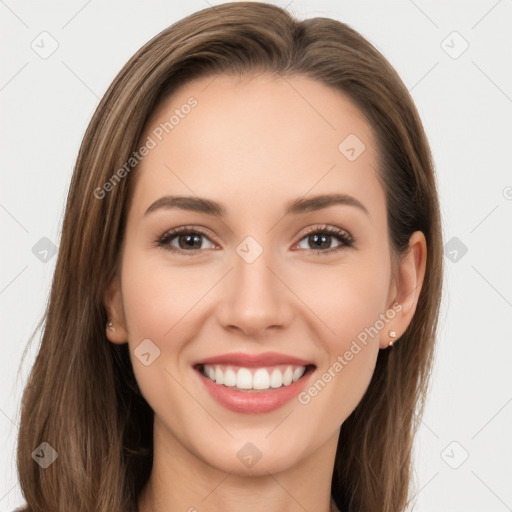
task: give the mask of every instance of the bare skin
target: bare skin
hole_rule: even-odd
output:
[[[133,367],[140,389],[155,413],[154,434],[154,463],[150,480],[139,500],[139,511],[280,512],[329,511],[331,479],[340,426],[359,403],[371,379],[379,349],[388,349],[390,329],[400,338],[414,314],[425,271],[426,245],[422,232],[412,234],[408,252],[395,269],[392,264],[387,228],[385,194],[377,178],[378,157],[371,129],[353,103],[340,93],[306,77],[279,78],[264,76],[240,78],[225,75],[192,81],[166,100],[151,118],[143,140],[193,95],[198,105],[142,160],[128,214],[119,275],[108,288],[104,301],[116,330],[106,329],[111,343],[129,343]],[[308,389],[349,349],[356,337],[395,305],[402,307],[373,338],[306,404],[293,399],[276,410],[259,414],[245,414],[229,410],[211,398],[192,363],[199,359],[232,352],[255,354],[272,351],[306,359],[316,366],[304,389]],[[221,203],[226,211],[224,217],[174,208],[159,208],[144,214],[153,203],[165,195],[197,196]],[[317,210],[284,215],[287,201],[330,193],[347,194],[362,204],[365,209],[349,204],[336,204]],[[195,252],[186,246],[186,236],[177,235],[162,248],[156,242],[165,232],[181,225],[201,230]],[[350,134],[356,134],[366,149],[352,162],[337,147]],[[147,367],[132,352],[146,338],[159,348],[161,354]],[[348,246],[332,233],[316,246],[308,229],[329,227],[350,235],[354,244]],[[250,264],[237,253],[237,247],[250,235],[264,251]],[[236,453],[250,441],[262,455],[252,468],[242,464]],[[171,251],[179,248],[190,253],[181,254]]]

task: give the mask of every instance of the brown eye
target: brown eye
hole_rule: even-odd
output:
[[[157,245],[169,251],[184,254],[194,254],[202,249],[213,248],[205,245],[204,241],[207,240],[212,246],[214,245],[206,235],[200,231],[184,227],[182,228],[177,228],[167,232],[161,236],[157,243]]]
[[[343,248],[352,246],[354,242],[353,238],[345,231],[338,228],[330,227],[325,227],[323,228],[312,228],[301,240],[297,246],[302,249],[308,249],[318,253],[332,252]]]
[[[182,249],[201,249],[202,245],[202,235],[198,234],[181,234],[174,237],[177,239],[179,248]]]

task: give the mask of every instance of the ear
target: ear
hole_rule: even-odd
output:
[[[388,324],[386,329],[393,330],[396,332],[395,342],[401,337],[409,325],[415,313],[419,296],[421,291],[425,275],[427,252],[426,240],[424,234],[420,231],[416,231],[411,235],[407,252],[401,257],[393,283],[390,289],[389,304],[398,304],[394,307],[395,311],[399,311],[393,319]],[[380,340],[380,348],[387,348],[391,339],[386,333]]]
[[[121,344],[128,342],[128,334],[124,315],[121,290],[118,276],[115,276],[105,291],[103,303],[107,311],[108,317],[106,328],[106,335],[109,340],[114,343]],[[108,326],[110,321],[112,322],[112,326]]]

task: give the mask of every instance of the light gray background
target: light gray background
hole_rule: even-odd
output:
[[[451,241],[446,253],[446,287],[442,307],[438,354],[430,397],[415,447],[417,483],[415,511],[512,511],[512,446],[511,317],[512,307],[511,234],[512,192],[511,155],[512,73],[512,0],[450,1],[403,0],[391,1],[297,1],[276,3],[300,17],[327,16],[347,22],[377,46],[397,69],[419,108],[434,153],[442,207],[445,242]],[[62,214],[72,170],[83,133],[101,96],[127,59],[144,43],[173,22],[194,11],[222,2],[120,1],[28,1],[0,0],[0,126],[1,156],[0,221],[2,237],[0,274],[1,348],[0,370],[5,379],[1,392],[0,419],[2,462],[0,469],[0,511],[8,511],[23,503],[15,470],[15,446],[22,389],[40,339],[34,345],[18,380],[16,376],[22,353],[46,303],[56,257],[44,262],[31,249],[45,236],[58,246]],[[31,46],[40,52],[51,50],[52,38],[59,44],[56,52],[44,59]]]

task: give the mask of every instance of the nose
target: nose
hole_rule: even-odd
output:
[[[246,336],[255,337],[263,335],[269,329],[282,329],[289,325],[293,316],[292,294],[286,285],[286,279],[282,272],[276,269],[264,251],[252,264],[235,254],[233,260],[234,268],[228,275],[224,282],[217,310],[217,318],[225,329],[242,331]]]

